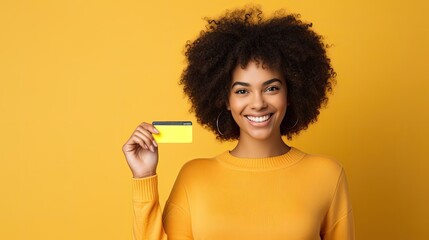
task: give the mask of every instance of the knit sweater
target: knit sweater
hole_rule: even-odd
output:
[[[205,239],[226,240],[231,239],[262,240],[278,239],[289,240],[354,240],[354,227],[352,209],[349,198],[346,176],[342,167],[338,162],[330,158],[314,155],[309,155],[293,147],[286,153],[276,157],[244,159],[232,156],[228,151],[210,159],[196,159],[185,164],[179,174],[163,212],[161,210],[158,199],[157,176],[133,180],[134,224],[134,240],[183,239]]]

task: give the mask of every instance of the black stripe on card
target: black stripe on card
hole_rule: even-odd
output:
[[[190,126],[188,125],[192,126],[192,122],[190,121],[155,121],[151,123],[154,125],[183,125]]]

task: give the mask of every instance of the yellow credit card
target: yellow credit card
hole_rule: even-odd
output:
[[[154,137],[157,143],[192,143],[192,121],[155,121],[152,123],[159,132],[159,134],[153,134]]]

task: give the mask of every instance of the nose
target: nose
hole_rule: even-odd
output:
[[[252,109],[256,110],[260,110],[265,108],[267,107],[267,103],[266,102],[263,95],[261,94],[257,94],[255,93],[252,98],[250,104]]]

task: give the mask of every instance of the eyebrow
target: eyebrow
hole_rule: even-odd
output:
[[[263,86],[265,86],[275,82],[280,82],[278,83],[282,84],[282,81],[280,79],[274,78],[269,80],[268,80],[263,83]],[[250,84],[246,82],[242,82],[236,81],[238,82],[234,82],[231,87],[232,88],[237,85],[246,86],[246,87],[250,86]]]

